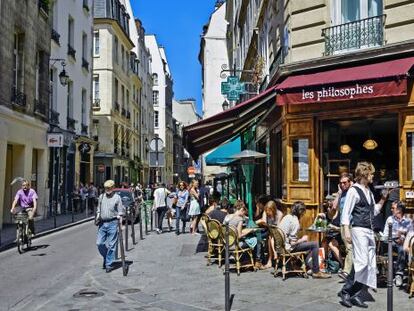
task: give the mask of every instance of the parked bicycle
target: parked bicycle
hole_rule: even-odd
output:
[[[18,213],[13,217],[15,217],[16,229],[16,243],[18,251],[21,254],[31,248],[31,237],[32,235],[29,228],[28,223],[29,217],[27,212],[23,211]],[[26,245],[26,247],[23,246]]]

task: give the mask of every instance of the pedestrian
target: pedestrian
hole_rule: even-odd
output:
[[[34,236],[35,232],[34,221],[34,216],[36,215],[37,205],[38,196],[35,190],[30,187],[30,183],[27,179],[23,179],[21,186],[22,188],[18,190],[12,203],[11,212],[13,214],[20,212],[27,212],[28,216],[28,227],[32,236]]]
[[[355,179],[356,183],[349,189],[345,200],[343,212],[341,219],[344,230],[345,239],[348,243],[352,243],[353,251],[353,268],[348,276],[345,284],[339,293],[341,299],[340,303],[344,306],[349,307],[356,306],[364,308],[368,307],[359,295],[364,286],[376,289],[377,286],[376,247],[373,228],[373,220],[375,216],[379,214],[388,194],[383,195],[378,204],[375,204],[374,196],[369,187],[373,180],[375,169],[371,162],[358,162],[355,172]],[[352,223],[352,228],[349,227]]]
[[[96,207],[98,196],[98,191],[93,182],[90,182],[88,192],[88,206],[90,211],[94,212]]]
[[[141,204],[143,200],[143,193],[141,184],[138,183],[135,188],[135,192],[134,190],[135,195],[135,199],[138,204]]]
[[[72,195],[73,197],[73,205],[72,207],[76,213],[80,210],[81,206],[80,208],[81,201],[80,196],[80,186],[78,185],[74,187],[74,190]]]
[[[197,220],[199,215],[201,214],[200,205],[198,201],[199,200],[199,196],[198,181],[194,179],[191,184],[189,193],[190,195],[190,207],[188,215],[191,217],[192,221],[190,229],[191,234],[196,234],[198,230],[197,225]]]
[[[99,196],[97,213],[96,218],[99,222],[97,236],[97,245],[99,252],[103,258],[103,267],[106,271],[108,273],[115,269],[114,264],[116,247],[118,240],[118,222],[122,222],[122,218],[125,214],[125,210],[122,203],[121,197],[113,191],[115,184],[113,180],[107,180],[104,184],[105,192]]]
[[[172,225],[173,219],[175,212],[175,207],[177,200],[176,191],[175,187],[171,185],[169,188],[169,194],[167,197],[167,212],[166,214],[168,225],[169,230],[171,233],[172,229]]]
[[[156,230],[158,234],[162,233],[162,229],[163,220],[167,212],[167,197],[170,193],[166,188],[165,184],[164,183],[154,191],[154,193],[153,210],[156,211],[157,215],[157,220],[158,222]]]
[[[187,189],[187,185],[184,181],[180,181],[178,184],[178,188],[176,192],[177,199],[176,208],[176,235],[180,235],[180,219],[182,222],[182,233],[185,233],[185,230],[187,219],[188,203],[189,193]]]
[[[81,182],[80,186],[80,190],[81,206],[81,212],[83,212],[86,208],[86,203],[88,198],[89,192],[89,191],[85,184],[84,186]]]

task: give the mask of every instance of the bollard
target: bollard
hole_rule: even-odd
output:
[[[143,203],[140,203],[139,208],[139,226],[140,236],[140,240],[143,240],[143,236],[142,219],[143,219],[142,216],[142,209]]]
[[[88,217],[88,213],[89,203],[88,197],[85,201],[85,209],[86,219]]]
[[[123,242],[123,238],[121,221],[116,221],[118,222],[118,226],[119,236],[117,245],[119,244],[121,255],[121,259],[123,272],[123,276],[127,276],[129,268],[125,261],[125,252]]]
[[[148,216],[147,205],[146,202],[144,206],[145,222],[145,234],[148,235]]]
[[[72,223],[74,223],[74,200],[72,197],[71,201],[72,201],[71,213]]]
[[[387,311],[392,311],[393,309],[393,270],[392,243],[392,222],[389,222],[388,225],[389,232],[388,237],[388,265],[387,286]]]
[[[131,234],[133,245],[136,245],[135,232],[135,226],[134,228],[136,216],[136,212],[135,211],[132,215],[131,213]],[[134,212],[135,210],[135,204],[134,206]]]
[[[227,220],[225,223],[225,229],[226,227],[225,234],[225,269],[224,273],[225,277],[225,311],[230,311],[231,307],[230,302],[230,284],[229,263],[229,225]]]
[[[130,220],[130,207],[127,207],[126,209],[125,226],[125,249],[127,252],[129,248],[128,243],[128,223]]]
[[[151,217],[150,222],[150,230],[152,233],[153,229],[153,223],[154,219],[153,214],[154,216],[154,212],[151,207],[150,213]]]
[[[57,201],[54,201],[53,204],[53,210],[54,224],[54,228],[58,227],[57,226],[56,220],[57,206]]]

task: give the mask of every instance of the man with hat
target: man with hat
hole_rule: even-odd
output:
[[[103,267],[108,273],[115,269],[112,265],[115,258],[115,252],[118,239],[118,222],[122,221],[122,217],[125,213],[121,198],[118,194],[113,191],[115,184],[113,180],[107,180],[104,184],[104,188],[105,192],[99,196],[97,213],[96,217],[100,220],[97,235],[97,246],[99,251],[103,258]]]

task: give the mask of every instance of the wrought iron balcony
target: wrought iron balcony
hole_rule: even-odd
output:
[[[60,46],[60,35],[56,30],[52,28],[51,31],[51,38],[54,42]]]
[[[76,128],[75,125],[77,121],[76,120],[69,117],[67,117],[67,130],[74,132],[75,132]]]
[[[100,106],[100,100],[99,98],[95,98],[93,101],[92,106],[92,110],[95,111],[99,111],[101,107]]]
[[[371,17],[347,23],[326,28],[322,30],[322,35],[325,39],[325,55],[332,55],[338,52],[344,52],[357,49],[374,47],[383,45],[384,39],[384,24],[386,15],[381,15],[379,16]]]
[[[82,123],[81,126],[81,134],[87,136],[88,134],[88,126]]]
[[[26,106],[26,94],[16,89],[18,88],[14,87],[12,89],[12,93],[11,100],[12,104],[17,106],[20,107],[25,108]]]
[[[82,68],[83,68],[88,71],[89,71],[89,62],[84,58],[82,58]]]
[[[272,77],[277,68],[281,65],[284,64],[285,58],[287,54],[287,47],[283,46],[281,46],[278,51],[269,69],[270,76]]]
[[[49,119],[50,124],[57,125],[59,124],[59,116],[60,114],[56,111],[52,109],[50,115],[50,121]]]
[[[50,0],[38,0],[38,5],[39,9],[43,11],[44,14],[48,15],[49,11],[49,4]]]
[[[68,50],[67,54],[73,58],[74,59],[76,59],[76,51],[69,43],[68,45]]]
[[[122,108],[121,116],[122,114],[122,116],[126,116],[126,112],[125,108]]]
[[[35,99],[34,104],[34,113],[42,116],[45,117],[47,116],[47,108],[48,108],[46,103]]]
[[[118,111],[119,113],[120,107],[120,106],[118,102],[116,102],[115,101],[114,106],[115,111]]]

